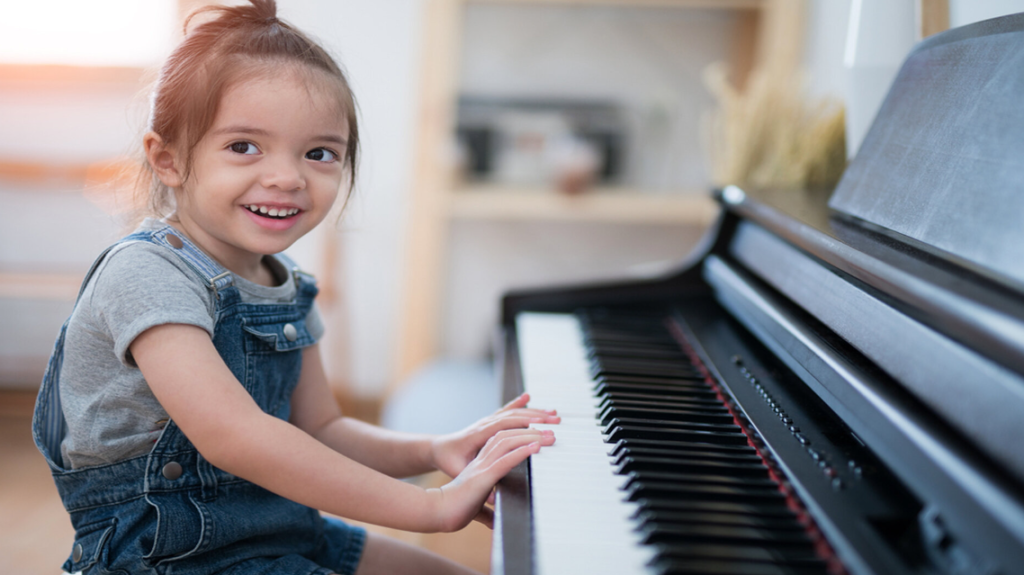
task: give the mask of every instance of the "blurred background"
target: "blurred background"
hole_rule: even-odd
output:
[[[662,273],[685,257],[717,215],[710,191],[723,184],[801,188],[830,188],[857,147],[904,56],[918,40],[931,33],[1024,9],[1024,0],[279,0],[280,16],[319,39],[346,69],[359,105],[363,153],[355,194],[341,219],[328,221],[289,251],[319,282],[329,331],[323,342],[330,380],[348,413],[401,429],[438,432],[456,429],[493,409],[499,400],[489,357],[501,296],[508,289]],[[131,165],[147,119],[146,89],[161,61],[180,38],[182,17],[204,0],[6,0],[0,28],[0,202],[7,206],[0,220],[0,516],[0,573],[55,573],[71,545],[71,529],[28,436],[27,417],[55,336],[72,308],[81,278],[99,251],[125,233],[132,197],[121,171]],[[413,538],[486,570],[489,534],[479,530],[460,546]],[[39,497],[27,497],[17,481],[38,485]]]

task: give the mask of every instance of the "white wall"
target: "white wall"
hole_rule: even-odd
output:
[[[1024,12],[1024,0],[950,0],[950,27],[958,27],[979,21],[1006,15]]]

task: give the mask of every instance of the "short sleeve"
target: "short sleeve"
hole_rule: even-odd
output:
[[[168,324],[186,324],[203,328],[212,338],[214,331],[214,319],[211,294],[191,269],[178,258],[161,246],[139,242],[127,245],[111,254],[94,276],[90,302],[94,317],[107,330],[114,342],[114,351],[121,362],[130,367],[136,367],[128,348],[136,337],[152,327]]]
[[[306,319],[306,325],[311,337],[318,342],[323,336],[325,329],[322,316],[318,307],[315,302],[311,307]]]

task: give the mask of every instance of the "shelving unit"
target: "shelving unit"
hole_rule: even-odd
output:
[[[636,189],[604,188],[591,189],[576,195],[569,195],[551,190],[501,186],[484,185],[460,188],[444,197],[449,202],[444,211],[451,220],[529,221],[567,221],[637,223],[663,223],[687,225],[704,225],[710,223],[717,213],[717,207],[709,196],[697,190],[661,193],[655,194]]]
[[[455,125],[464,12],[470,4],[534,6],[600,6],[630,8],[671,8],[733,11],[735,27],[727,59],[736,85],[741,89],[754,66],[770,69],[792,69],[799,62],[806,0],[432,0],[427,6],[423,56],[417,156],[410,218],[404,300],[400,330],[398,382],[435,357],[439,346],[441,302],[443,298],[450,226],[458,222],[475,221],[498,222],[602,222],[639,225],[652,224],[708,225],[718,212],[706,190],[653,191],[638,189],[600,188],[569,196],[550,189],[460,183],[445,165],[437,151],[448,149]]]

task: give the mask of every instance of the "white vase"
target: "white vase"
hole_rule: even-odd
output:
[[[909,0],[853,0],[851,5],[844,64],[847,76],[845,101],[846,107],[846,140],[848,157],[853,157],[878,111],[903,61],[916,42],[916,26],[915,3]]]

